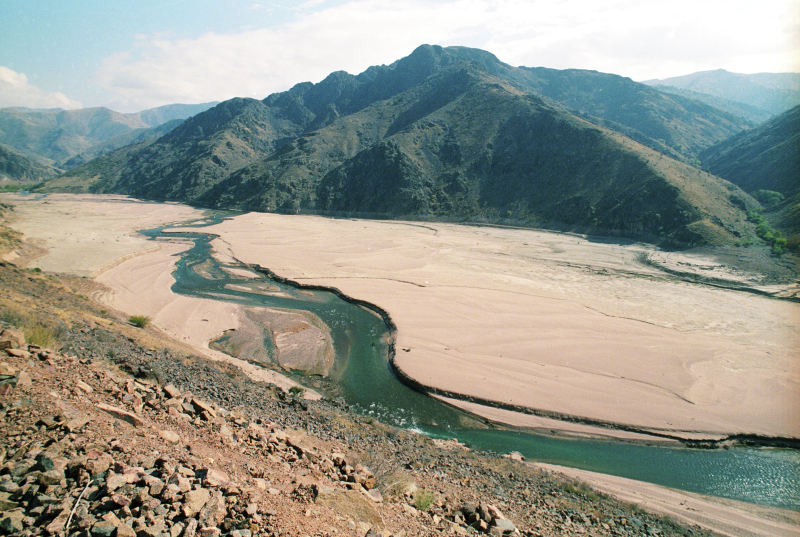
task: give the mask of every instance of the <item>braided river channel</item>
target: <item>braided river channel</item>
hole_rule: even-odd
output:
[[[298,380],[333,398],[340,398],[356,412],[398,427],[412,429],[436,438],[456,438],[473,449],[503,453],[518,451],[528,459],[624,477],[688,491],[800,511],[800,451],[787,449],[738,447],[727,449],[695,449],[537,435],[498,428],[475,427],[476,421],[467,415],[403,384],[394,376],[389,363],[388,329],[382,317],[365,307],[346,300],[331,291],[286,284],[254,271],[252,278],[233,276],[248,267],[225,265],[213,258],[210,242],[214,237],[203,233],[176,233],[160,228],[141,232],[155,240],[180,238],[192,241],[195,245],[182,254],[176,265],[174,293],[233,302],[247,306],[311,311],[330,328],[336,355],[336,363],[326,390],[325,384],[311,378]],[[199,228],[219,221],[224,215],[180,226]]]

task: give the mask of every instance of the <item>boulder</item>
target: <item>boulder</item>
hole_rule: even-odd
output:
[[[8,348],[10,349],[6,349],[6,353],[10,356],[26,360],[30,358],[31,354],[29,352],[22,349]]]
[[[76,380],[75,384],[77,388],[86,393],[87,394],[89,394],[93,392],[93,388],[84,382],[80,380]]]
[[[92,536],[97,537],[112,537],[116,531],[117,527],[114,523],[106,520],[100,520],[92,526],[91,531]]]
[[[122,524],[117,527],[116,537],[136,537],[136,532],[132,528],[132,527],[126,524]]]
[[[23,370],[19,372],[17,380],[17,387],[28,387],[32,385],[32,379],[30,375],[27,371]]]
[[[173,444],[177,444],[181,442],[181,437],[176,433],[172,431],[166,430],[162,430],[157,434],[164,440],[169,443]]]
[[[205,475],[203,479],[203,483],[205,486],[218,487],[224,483],[229,481],[229,477],[223,472],[218,470],[212,469],[205,469]]]
[[[0,530],[6,534],[15,534],[21,532],[25,527],[23,523],[25,516],[24,511],[19,510],[4,513],[0,519]]]
[[[171,399],[176,399],[180,397],[181,393],[176,387],[171,384],[169,384],[165,386],[164,385],[163,390],[167,397]]]
[[[184,496],[184,502],[182,508],[183,515],[189,518],[193,517],[202,510],[205,505],[211,498],[211,492],[207,489],[202,488],[188,491]]]
[[[4,329],[0,334],[0,350],[4,350],[12,348],[18,349],[25,345],[25,337],[22,331],[11,329]]]

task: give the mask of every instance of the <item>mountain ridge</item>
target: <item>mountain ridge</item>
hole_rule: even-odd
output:
[[[391,65],[374,66],[355,76],[336,71],[317,84],[305,82],[261,100],[234,98],[187,120],[157,140],[135,149],[126,147],[50,182],[46,188],[122,193],[143,198],[179,201],[211,207],[262,211],[379,214],[391,217],[502,221],[641,237],[667,244],[732,243],[752,232],[741,211],[758,203],[732,184],[709,177],[686,163],[704,149],[750,125],[704,104],[666,94],[619,76],[586,71],[510,67],[488,52],[474,49],[423,45]],[[369,199],[359,189],[374,192]]]
[[[724,69],[710,70],[664,79],[649,80],[642,82],[665,91],[685,95],[689,90],[694,97],[716,106],[723,106],[734,113],[743,111],[746,116],[761,122],[786,111],[800,103],[800,73],[766,73],[746,74],[730,72]]]

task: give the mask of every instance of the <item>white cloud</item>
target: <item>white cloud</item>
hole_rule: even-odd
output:
[[[761,3],[727,0],[610,0],[605,2],[564,0],[356,0],[327,8],[313,0],[304,4],[293,21],[280,26],[225,34],[209,33],[194,39],[177,40],[161,36],[141,36],[133,50],[107,57],[98,74],[99,83],[117,97],[109,106],[122,111],[132,111],[175,102],[203,102],[241,96],[261,98],[303,81],[317,82],[336,69],[358,74],[371,65],[389,63],[406,55],[420,44],[463,45],[486,49],[512,65],[592,69],[621,74],[635,79],[660,78],[720,67],[741,72],[800,70],[794,52],[791,0],[768,0]]]
[[[81,104],[71,99],[59,92],[48,92],[30,84],[25,74],[16,72],[8,67],[0,66],[0,108],[20,106],[31,108],[53,108],[74,109],[81,108]]]

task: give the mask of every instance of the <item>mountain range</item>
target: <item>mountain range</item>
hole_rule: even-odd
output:
[[[51,177],[104,153],[144,139],[158,137],[180,124],[183,119],[208,109],[217,103],[207,103],[195,105],[174,104],[130,114],[124,114],[100,107],[76,110],[12,108],[0,109],[0,144],[12,151],[27,158],[36,167],[52,170],[43,177]],[[22,175],[23,180],[34,175],[28,173]]]
[[[734,73],[721,69],[701,72],[672,78],[648,80],[643,83],[653,86],[662,91],[698,100],[758,123],[765,121],[795,106],[800,105],[800,73],[768,73],[748,74]]]
[[[98,157],[43,185],[45,190],[107,192],[228,209],[489,222],[548,227],[640,238],[669,245],[732,244],[755,236],[745,211],[759,208],[759,203],[735,184],[698,169],[699,157],[712,147],[753,126],[749,120],[698,101],[614,75],[591,71],[512,67],[483,50],[422,45],[410,55],[389,65],[374,66],[357,75],[336,71],[317,84],[302,83],[262,100],[235,98],[193,116],[159,137],[147,138]]]

